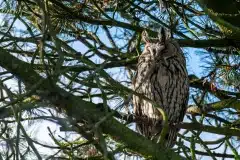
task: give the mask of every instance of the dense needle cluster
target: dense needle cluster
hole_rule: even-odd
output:
[[[178,43],[174,40],[167,36],[164,28],[159,34],[158,38],[152,38],[148,37],[147,32],[143,32],[142,39],[146,43],[144,50],[140,56],[138,62],[136,75],[133,81],[133,87],[135,91],[145,96],[155,102],[165,111],[168,118],[168,123],[171,124],[182,122],[184,117],[188,100],[189,88],[188,75],[186,69],[186,64],[184,56],[182,51]],[[136,117],[141,117],[148,120],[142,121],[137,121],[137,130],[142,134],[150,139],[157,139],[161,132],[163,123],[162,116],[157,108],[151,103],[138,96],[134,95],[133,97],[134,111]],[[175,128],[171,127],[165,138],[165,147],[172,147],[176,139],[176,134],[179,130]]]

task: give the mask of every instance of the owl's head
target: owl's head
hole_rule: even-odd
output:
[[[157,38],[149,36],[148,32],[145,29],[142,33],[142,38],[143,42],[147,43],[145,44],[152,43],[164,43],[171,38],[171,34],[170,33],[166,28],[162,27],[161,27],[158,32],[158,34]]]
[[[143,55],[151,55],[152,58],[158,57],[164,53],[163,50],[165,50],[168,45],[170,39],[170,35],[168,31],[164,28],[160,28],[162,29],[159,29],[158,36],[155,38],[148,35],[147,31],[143,31],[142,36],[142,40],[146,43],[145,46],[143,53],[146,53]]]

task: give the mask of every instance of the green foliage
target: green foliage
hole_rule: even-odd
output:
[[[148,1],[138,0],[106,0],[102,1],[92,0],[7,0],[3,0],[0,4],[1,21],[0,40],[0,64],[1,68],[0,77],[0,96],[1,101],[0,118],[1,159],[55,159],[59,158],[72,159],[115,159],[140,157],[147,159],[198,159],[202,156],[210,156],[213,160],[219,157],[226,158],[239,158],[238,151],[239,136],[240,86],[240,46],[239,17],[239,4],[238,0],[223,1],[191,0]],[[131,84],[134,74],[138,57],[144,48],[141,39],[141,34],[145,29],[152,37],[156,37],[159,27],[167,28],[185,51],[185,56],[189,63],[190,97],[189,105],[185,119],[189,123],[176,124],[168,127],[176,127],[184,129],[179,133],[175,148],[171,149],[166,149],[138,134],[134,129],[134,122],[138,120],[132,114],[131,96],[134,94],[143,98],[145,97],[131,90]],[[191,73],[191,56],[199,56],[202,73],[195,75]],[[185,47],[195,48],[198,54],[190,54]],[[214,135],[211,141],[206,137]],[[58,126],[55,130],[53,126]]]

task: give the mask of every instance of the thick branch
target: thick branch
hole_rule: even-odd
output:
[[[220,127],[222,128],[210,126],[204,125],[197,123],[179,123],[181,124],[176,124],[175,127],[182,129],[192,130],[196,130],[206,132],[218,134],[222,135],[231,136],[238,136],[239,138],[240,134],[239,129],[231,129],[227,127]]]
[[[240,48],[240,46],[239,41],[232,39],[219,39],[203,40],[183,40],[179,39],[178,41],[181,47],[187,47],[200,48],[217,47],[229,47],[231,46]]]

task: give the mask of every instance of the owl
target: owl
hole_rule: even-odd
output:
[[[145,47],[142,53],[139,57],[135,77],[133,81],[133,89],[138,93],[143,95],[158,104],[157,106],[153,105],[151,102],[144,100],[141,96],[133,95],[134,114],[136,118],[142,120],[136,122],[136,130],[149,139],[156,140],[160,135],[163,124],[163,119],[160,111],[155,107],[161,107],[165,112],[168,118],[168,122],[170,126],[182,122],[185,114],[189,93],[189,83],[185,58],[181,49],[178,43],[168,35],[166,29],[162,28],[159,33],[157,38],[150,38],[145,30],[142,34],[142,39],[145,43]],[[176,140],[179,129],[172,127],[170,127],[167,134],[164,138],[165,146],[169,148],[173,146]]]

